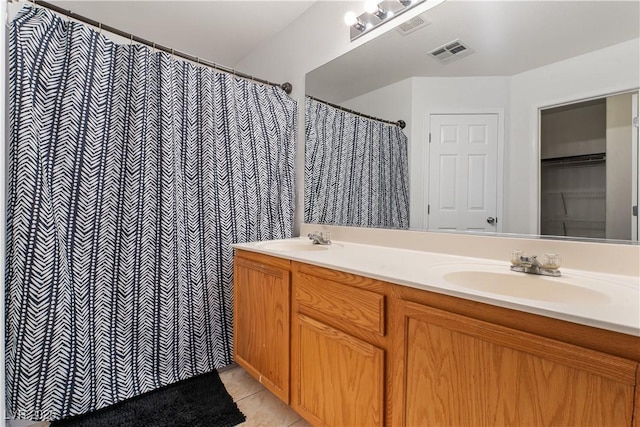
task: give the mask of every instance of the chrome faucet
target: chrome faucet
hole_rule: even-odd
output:
[[[309,239],[311,239],[313,244],[326,245],[331,245],[330,234],[329,232],[320,232],[316,231],[308,234]]]
[[[562,275],[559,269],[560,263],[560,256],[556,254],[545,254],[545,258],[544,263],[540,263],[535,255],[529,256],[525,256],[522,251],[512,251],[510,271],[523,272],[523,273],[558,277]]]

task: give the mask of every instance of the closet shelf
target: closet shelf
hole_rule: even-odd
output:
[[[606,221],[581,220],[581,219],[544,218],[540,221],[549,224],[557,223],[558,224],[563,224],[568,227],[575,228],[593,230],[604,230],[606,226]]]
[[[542,193],[542,197],[563,197],[569,199],[606,199],[606,191],[547,191]]]
[[[566,166],[589,165],[603,164],[606,160],[606,153],[597,153],[595,154],[591,154],[574,156],[570,156],[550,158],[541,159],[541,164],[544,166]]]
[[[606,223],[603,221],[599,221],[572,219],[541,218],[541,230],[543,235],[555,235],[581,237],[600,238],[604,238],[606,233]]]

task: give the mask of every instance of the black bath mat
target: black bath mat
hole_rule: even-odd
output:
[[[97,411],[53,422],[50,427],[178,427],[182,426],[195,427],[232,427],[245,421],[245,416],[241,413],[224,387],[217,372],[214,371],[169,385],[101,409]]]

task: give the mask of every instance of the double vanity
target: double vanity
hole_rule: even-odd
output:
[[[640,306],[638,277],[563,269],[560,278],[511,271],[508,256],[503,261],[338,241],[330,245],[314,244],[307,238],[237,244],[234,271],[235,322],[234,345],[235,361],[313,425],[346,426],[404,425],[409,426],[445,425],[449,426],[512,425],[640,426],[639,364],[640,360]]]

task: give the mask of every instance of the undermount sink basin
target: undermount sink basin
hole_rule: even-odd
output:
[[[609,298],[604,294],[594,290],[574,284],[562,277],[554,278],[536,275],[510,272],[482,271],[470,271],[455,271],[446,273],[441,276],[445,281],[458,286],[489,293],[548,302],[588,304],[607,302]]]
[[[314,244],[310,241],[299,240],[301,241],[276,241],[266,242],[259,244],[259,247],[269,250],[286,252],[303,251],[309,252],[310,251],[323,251],[327,250],[331,246],[325,245],[320,245]]]

